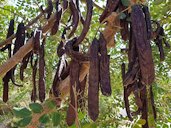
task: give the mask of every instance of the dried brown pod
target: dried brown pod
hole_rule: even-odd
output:
[[[34,102],[36,101],[38,96],[37,95],[37,87],[36,80],[37,68],[38,60],[38,56],[37,56],[35,61],[33,65],[33,59],[32,61],[33,57],[33,53],[31,56],[31,62],[32,60],[31,66],[32,64],[32,74],[33,88],[31,94],[31,101],[35,101]]]
[[[131,115],[130,108],[129,101],[128,97],[130,92],[132,91],[129,91],[129,93],[127,88],[129,87],[124,86],[124,85],[123,83],[124,91],[124,102],[127,114],[128,118],[130,119],[128,120],[133,120],[132,116]],[[125,75],[125,63],[122,63],[121,68],[122,76],[122,80],[124,83]]]
[[[46,93],[45,90],[46,92],[45,79],[45,58],[44,60],[45,51],[44,47],[45,43],[45,38],[44,38],[41,46],[39,50],[39,99],[42,103],[45,99],[45,95]]]
[[[152,36],[152,32],[151,19],[149,10],[148,6],[143,5],[143,9],[142,7],[145,17],[146,24],[147,28],[147,39],[150,40]]]
[[[40,44],[41,31],[39,30],[38,32],[37,30],[33,39],[33,53],[38,54],[39,54]]]
[[[106,18],[110,15],[111,15],[111,14],[114,10],[115,12],[118,7],[120,2],[120,0],[107,0],[106,6],[105,9],[101,15],[99,19],[100,23]]]
[[[68,34],[68,38],[71,38],[71,35],[72,37],[75,32],[77,28],[79,21],[80,17],[79,14],[79,10],[78,10],[76,5],[74,1],[72,0],[69,2],[69,7],[71,11],[72,17],[72,24],[71,22],[72,29],[69,35]]]
[[[65,11],[68,7],[68,0],[63,0],[63,5],[62,3],[63,7],[63,11]]]
[[[147,29],[145,20],[143,12],[140,6],[138,5],[134,5],[132,8],[131,16],[132,26],[132,30],[135,37],[136,47],[138,55],[139,62],[140,66],[140,70],[142,78],[141,81],[146,84],[149,85],[151,85],[153,82],[155,77],[154,66],[152,55],[152,51],[151,49],[150,42],[151,41],[147,40]]]
[[[78,39],[74,45],[77,46],[81,43],[84,39],[85,38],[90,26],[91,22],[91,20],[93,12],[93,1],[91,0],[86,0],[87,11],[85,20],[83,25],[83,29],[79,37],[78,38]]]
[[[66,121],[68,125],[69,126],[70,126],[75,122],[77,110],[78,106],[77,108],[77,96],[79,92],[80,88],[79,73],[80,69],[80,65],[78,61],[76,61],[72,60],[70,63],[70,102],[69,107],[67,113]]]
[[[62,14],[62,9],[60,8],[61,9],[58,8],[59,4],[59,0],[57,0],[56,3],[56,19],[53,26],[51,30],[51,35],[55,35],[57,33],[60,22]]]
[[[95,38],[92,43],[90,47],[90,64],[89,75],[89,79],[88,96],[88,113],[91,119],[94,121],[98,118],[99,112],[99,77],[100,73],[99,70],[99,54],[98,56],[99,48],[99,43],[97,39]]]
[[[77,51],[79,51],[79,47],[78,46],[74,46],[77,41],[77,38],[73,38],[73,39],[68,41],[65,46],[65,50],[66,54],[72,58],[73,60],[81,62],[88,61],[89,61],[89,57],[90,58],[88,54],[84,54],[80,52]]]
[[[24,23],[20,23],[17,28],[16,37],[15,43],[14,44],[13,55],[24,45],[25,39],[25,28]],[[14,76],[15,72],[16,66],[15,67],[11,69],[11,74],[12,72],[11,76],[12,74],[11,79],[12,83],[15,85],[20,87],[24,85],[22,85],[17,83],[16,84]]]
[[[47,0],[48,7],[47,8],[47,12],[46,10],[47,14],[47,19],[49,19],[52,13],[53,9],[53,5],[52,0]]]
[[[143,87],[140,92],[140,96],[143,106],[141,112],[142,114],[141,118],[147,121],[146,122],[143,126],[142,124],[142,128],[149,128],[148,123],[148,108],[147,95],[147,90],[145,85],[143,85]],[[141,83],[139,82],[139,84],[143,84]]]
[[[112,92],[111,88],[110,79],[110,70],[109,72],[110,68],[109,70],[110,66],[109,68],[110,62],[110,56],[107,55],[107,44],[105,39],[104,38],[102,32],[100,35],[99,41],[100,49],[99,51],[101,55],[100,58],[100,85],[102,94],[106,96],[110,96]]]
[[[10,96],[8,96],[9,88],[9,81],[11,78],[11,74],[12,76],[11,71],[12,70],[8,71],[5,75],[2,80],[3,80],[3,101],[6,102],[8,101],[8,97]],[[9,28],[8,29],[7,38],[8,38],[12,35],[14,34],[14,20],[12,20],[14,19],[10,20]],[[1,51],[5,51],[4,50],[8,49],[8,56],[10,59],[11,55],[11,44],[7,44],[6,46],[1,49]]]

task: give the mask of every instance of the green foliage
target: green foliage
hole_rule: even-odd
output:
[[[32,103],[30,104],[29,105],[29,106],[33,113],[41,113],[43,110],[43,108],[41,104],[36,103]]]

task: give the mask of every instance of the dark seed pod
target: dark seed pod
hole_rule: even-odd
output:
[[[45,89],[46,91],[45,82],[45,64],[44,53],[45,55],[44,50],[45,40],[44,38],[41,46],[39,50],[39,99],[42,103],[45,99],[45,92],[46,94]]]
[[[129,94],[128,90],[126,86],[124,86],[125,72],[125,65],[124,62],[121,66],[122,78],[124,90],[124,102],[127,114],[127,115],[130,121],[131,120],[132,122],[133,119],[131,115],[130,110],[129,99],[128,98]]]
[[[117,7],[118,8],[120,1],[121,0],[107,0],[106,6],[105,9],[101,15],[99,19],[100,23],[114,11],[116,11]]]
[[[151,41],[147,40],[147,30],[146,23],[145,21],[143,12],[140,6],[138,5],[134,5],[132,8],[131,17],[132,25],[132,29],[135,39],[136,45],[138,56],[140,67],[141,74],[142,78],[141,81],[146,84],[149,85],[151,85],[154,80],[155,77],[154,66],[152,55],[152,51],[151,49],[150,42]]]
[[[98,118],[99,112],[99,72],[100,74],[99,69],[99,58],[98,54],[99,50],[99,43],[97,39],[95,38],[92,43],[90,47],[90,64],[89,75],[89,79],[88,96],[88,113],[91,119],[94,121]]]
[[[32,75],[33,87],[31,95],[31,101],[34,101],[35,102],[37,98],[37,86],[36,81],[37,67],[38,61],[38,57],[37,57],[34,64],[33,63],[31,64],[32,66],[33,71],[32,69]],[[32,57],[31,61],[33,59]],[[32,55],[33,57],[33,54]]]
[[[145,18],[147,29],[147,39],[150,40],[152,36],[152,32],[151,19],[148,7],[144,5],[143,7],[143,11],[145,16]]]
[[[68,7],[68,0],[63,0],[63,11],[65,11]]]
[[[9,95],[8,97],[9,88],[9,81],[11,78],[11,74],[12,76],[11,71],[11,70],[7,72],[3,78],[3,101],[5,102],[9,101],[8,100]],[[8,38],[12,35],[14,34],[14,22],[13,18],[10,22],[8,30],[7,37]],[[8,56],[10,59],[11,55],[11,44],[7,44],[6,46],[1,49],[1,51],[3,51],[7,49],[8,49]]]
[[[144,128],[148,128],[149,127],[148,124],[148,110],[147,97],[147,92],[146,87],[147,86],[143,85],[143,88],[140,92],[140,96],[143,106],[141,112],[142,110],[142,114],[141,118],[145,120],[146,120],[146,123],[141,127]],[[143,83],[138,83],[141,84]]]
[[[76,100],[77,96],[78,91],[79,93],[80,88],[79,75],[80,67],[79,62],[72,60],[70,64],[70,102],[69,107],[67,113],[66,121],[68,125],[69,126],[71,126],[75,121],[77,109],[76,111],[77,106],[76,108],[77,102]]]
[[[62,9],[59,10],[58,5],[59,7],[59,0],[57,0],[56,3],[56,11],[57,15],[56,13],[56,19],[53,26],[51,30],[51,35],[55,35],[57,33],[59,25],[61,18],[62,13]]]
[[[49,19],[52,13],[53,9],[53,5],[52,0],[47,0],[48,4],[48,8],[46,12],[47,12],[47,19]]]
[[[20,23],[18,26],[16,34],[16,38],[14,46],[13,55],[24,45],[25,39],[25,27],[23,23]],[[21,87],[22,85],[15,83],[15,78],[14,77],[16,66],[15,67],[11,69],[12,76],[11,77],[12,83],[17,86]]]
[[[39,54],[40,44],[40,40],[41,32],[39,31],[37,31],[33,39],[33,53],[38,54]]]
[[[85,20],[83,25],[83,29],[79,37],[78,38],[77,42],[73,45],[78,46],[84,39],[85,38],[90,26],[91,22],[92,15],[93,11],[93,1],[91,0],[86,0],[87,11]]]
[[[72,14],[72,21],[71,26],[72,24],[72,29],[68,37],[69,38],[71,38],[71,35],[72,37],[75,32],[77,28],[79,21],[79,12],[76,5],[73,0],[72,0],[69,2],[69,6]]]
[[[100,60],[100,85],[102,94],[106,96],[110,96],[112,91],[111,92],[110,77],[109,65],[110,63],[110,56],[107,55],[107,48],[106,44],[107,44],[103,36],[103,34],[100,34],[99,45],[100,43],[100,55],[101,53]]]

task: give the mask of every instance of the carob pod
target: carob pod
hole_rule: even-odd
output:
[[[83,80],[83,81],[80,82],[80,94],[78,99],[79,99],[78,103],[79,101],[79,106],[82,111],[83,111],[84,106],[85,108],[85,103],[86,101],[84,97],[85,90],[86,86],[87,79],[87,75],[86,75]]]
[[[8,101],[8,97],[9,87],[9,81],[11,78],[11,70],[7,72],[3,78],[3,101],[6,102]],[[13,18],[10,22],[8,30],[7,37],[8,38],[12,35],[14,34],[14,22]],[[7,49],[8,49],[8,56],[10,59],[11,55],[11,44],[7,44],[6,46],[1,49],[1,51],[3,51]]]
[[[73,39],[68,41],[65,46],[65,51],[68,56],[70,56],[73,60],[77,61],[81,62],[80,63],[85,61],[89,61],[89,57],[90,58],[88,54],[84,54],[80,52],[77,51],[79,47],[73,47],[77,41],[77,38],[76,37],[74,38]]]
[[[106,6],[105,9],[101,15],[99,19],[100,23],[114,11],[116,11],[117,7],[118,8],[120,1],[121,0],[107,0]]]
[[[44,56],[45,52],[44,54],[45,51],[44,48],[45,42],[45,38],[44,38],[41,46],[39,50],[39,99],[42,103],[45,99],[45,95],[46,93],[45,89],[46,91],[45,82],[45,61]]]
[[[67,62],[65,59],[66,67],[62,65],[62,67],[59,66],[61,65],[61,61],[64,61],[60,59],[57,65],[57,69],[55,74],[52,86],[52,89],[51,89],[55,97],[59,97],[60,93],[58,89],[59,85],[59,83],[60,81],[65,79],[69,74],[70,68],[67,64]],[[59,73],[60,70],[61,70],[63,72]],[[60,69],[60,68],[61,68],[63,69]]]
[[[149,128],[148,123],[148,109],[147,96],[147,92],[146,85],[143,85],[143,87],[140,92],[140,96],[143,106],[141,112],[142,114],[141,118],[147,121],[146,122],[143,126],[142,124],[142,128]],[[143,84],[141,83],[139,82],[139,84]]]
[[[51,35],[55,35],[57,33],[60,22],[62,14],[62,8],[59,9],[58,5],[59,7],[59,0],[57,0],[56,3],[56,11],[57,15],[56,13],[56,18],[53,26],[51,30]]]
[[[34,101],[35,102],[37,98],[37,87],[36,84],[37,86],[36,81],[37,67],[38,63],[38,55],[35,56],[37,56],[35,61],[33,65],[33,53],[31,56],[31,60],[32,74],[33,88],[31,94],[31,101]]]
[[[14,19],[10,20],[10,22],[8,30],[7,37],[5,38],[8,38],[12,35],[14,34]],[[6,51],[4,50],[8,49],[8,56],[10,59],[11,55],[11,45],[12,41],[11,40],[10,44],[4,45],[6,46],[2,48],[1,51]]]
[[[146,24],[147,32],[147,39],[150,40],[152,36],[152,32],[151,19],[149,9],[147,6],[143,5],[143,9],[142,7],[145,17]]]
[[[67,111],[67,114],[66,121],[68,125],[69,126],[73,125],[74,121],[75,122],[77,110],[76,109],[78,108],[76,99],[78,94],[80,90],[79,74],[80,69],[80,65],[78,61],[71,60],[70,67],[70,102],[69,107]]]
[[[80,17],[79,16],[79,12],[76,5],[73,0],[71,0],[69,3],[69,7],[71,11],[72,17],[72,21],[71,26],[72,24],[72,29],[69,35],[68,34],[68,38],[71,38],[71,35],[72,37],[75,32],[77,28],[79,21]]]
[[[152,86],[150,86],[150,95],[151,101],[153,112],[153,116],[156,121],[157,115],[156,110],[154,102],[154,98]]]
[[[46,10],[47,14],[47,19],[49,19],[52,13],[53,9],[53,5],[52,0],[47,0],[48,7],[47,8],[47,12]]]
[[[76,0],[76,5],[79,12],[80,18],[81,23],[84,24],[84,20],[85,21],[83,16],[82,15],[81,11],[80,10],[80,2],[79,4],[80,0]]]
[[[24,23],[20,23],[18,26],[16,34],[16,38],[13,51],[13,56],[20,48],[21,47],[24,45],[25,39],[25,28]],[[14,77],[16,66],[11,69],[12,74],[11,79],[13,84],[20,87],[22,86],[24,86],[16,83],[15,82],[15,78]]]
[[[131,115],[129,101],[128,97],[129,95],[127,89],[129,87],[124,86],[124,85],[123,83],[124,91],[124,102],[127,114],[127,115],[130,121],[131,120],[132,122],[133,119]],[[125,75],[125,63],[122,63],[121,68],[122,76],[122,80],[124,83]]]
[[[41,30],[37,31],[36,32],[33,39],[33,53],[35,54],[39,54],[40,44]]]
[[[151,85],[154,80],[155,77],[154,66],[152,55],[152,51],[151,49],[150,42],[151,41],[147,40],[147,29],[145,20],[143,12],[140,6],[138,5],[134,5],[132,8],[131,16],[132,26],[132,30],[135,37],[136,47],[138,55],[139,62],[140,66],[141,75],[142,77],[141,81],[146,84],[149,85]]]
[[[110,62],[110,56],[107,55],[107,46],[106,46],[107,44],[104,38],[102,33],[101,32],[99,40],[100,48],[100,52],[101,56],[100,57],[100,85],[102,94],[106,96],[110,96],[112,92],[111,88],[110,79],[110,70],[109,72],[110,68],[109,70]]]
[[[91,119],[94,121],[98,118],[99,112],[99,77],[100,73],[99,68],[99,54],[98,56],[99,48],[99,43],[97,39],[95,38],[92,43],[90,47],[90,64],[89,75],[89,79],[88,96],[88,113]]]
[[[59,89],[58,91],[59,81],[60,81],[59,78],[58,74],[61,61],[60,59],[57,65],[57,68],[54,78],[52,86],[52,91],[55,97],[59,97]]]
[[[127,22],[128,15],[128,11],[126,11],[123,13],[127,16],[123,19],[120,19],[120,24],[121,30],[120,31],[122,39],[125,41],[128,39],[129,35],[128,20]],[[124,6],[120,1],[119,7],[119,11],[121,12],[127,8],[128,7]]]
[[[84,39],[85,38],[90,26],[92,17],[93,9],[93,1],[91,0],[86,0],[87,11],[85,20],[83,25],[83,29],[79,37],[78,38],[78,39],[74,45],[77,46],[81,43]]]
[[[63,8],[63,13],[68,7],[68,0],[63,0],[63,4],[62,2]]]
[[[29,52],[23,59],[20,67],[20,80],[22,80],[23,82],[24,78],[24,71],[27,67],[30,57],[32,53],[33,52]]]

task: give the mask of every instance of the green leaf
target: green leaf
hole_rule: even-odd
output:
[[[39,118],[39,122],[45,124],[48,122],[50,121],[48,120],[50,120],[48,115],[46,114],[45,114]]]
[[[43,106],[42,108],[41,104],[37,103],[33,103],[29,104],[29,106],[33,113],[41,113],[43,110]]]
[[[125,19],[126,18],[126,14],[122,12],[121,12],[119,16],[119,19]]]
[[[21,127],[24,127],[28,125],[31,121],[32,117],[30,116],[28,117],[26,117],[17,122],[17,125]]]
[[[53,109],[56,107],[56,104],[54,100],[48,100],[50,99],[46,100],[45,104],[46,104],[48,108]]]
[[[53,126],[58,126],[60,123],[61,119],[61,115],[59,113],[55,112],[53,113],[52,114],[52,118]]]
[[[129,0],[121,0],[122,4],[125,6],[129,6],[130,4]]]
[[[165,0],[155,0],[154,3],[156,5],[158,5],[162,3],[163,2],[165,2]]]
[[[32,114],[30,110],[26,108],[18,108],[14,107],[13,110],[14,115],[17,117],[25,118],[26,117],[30,116]]]
[[[146,122],[146,120],[142,119],[140,119],[136,122],[139,124],[144,125]]]

